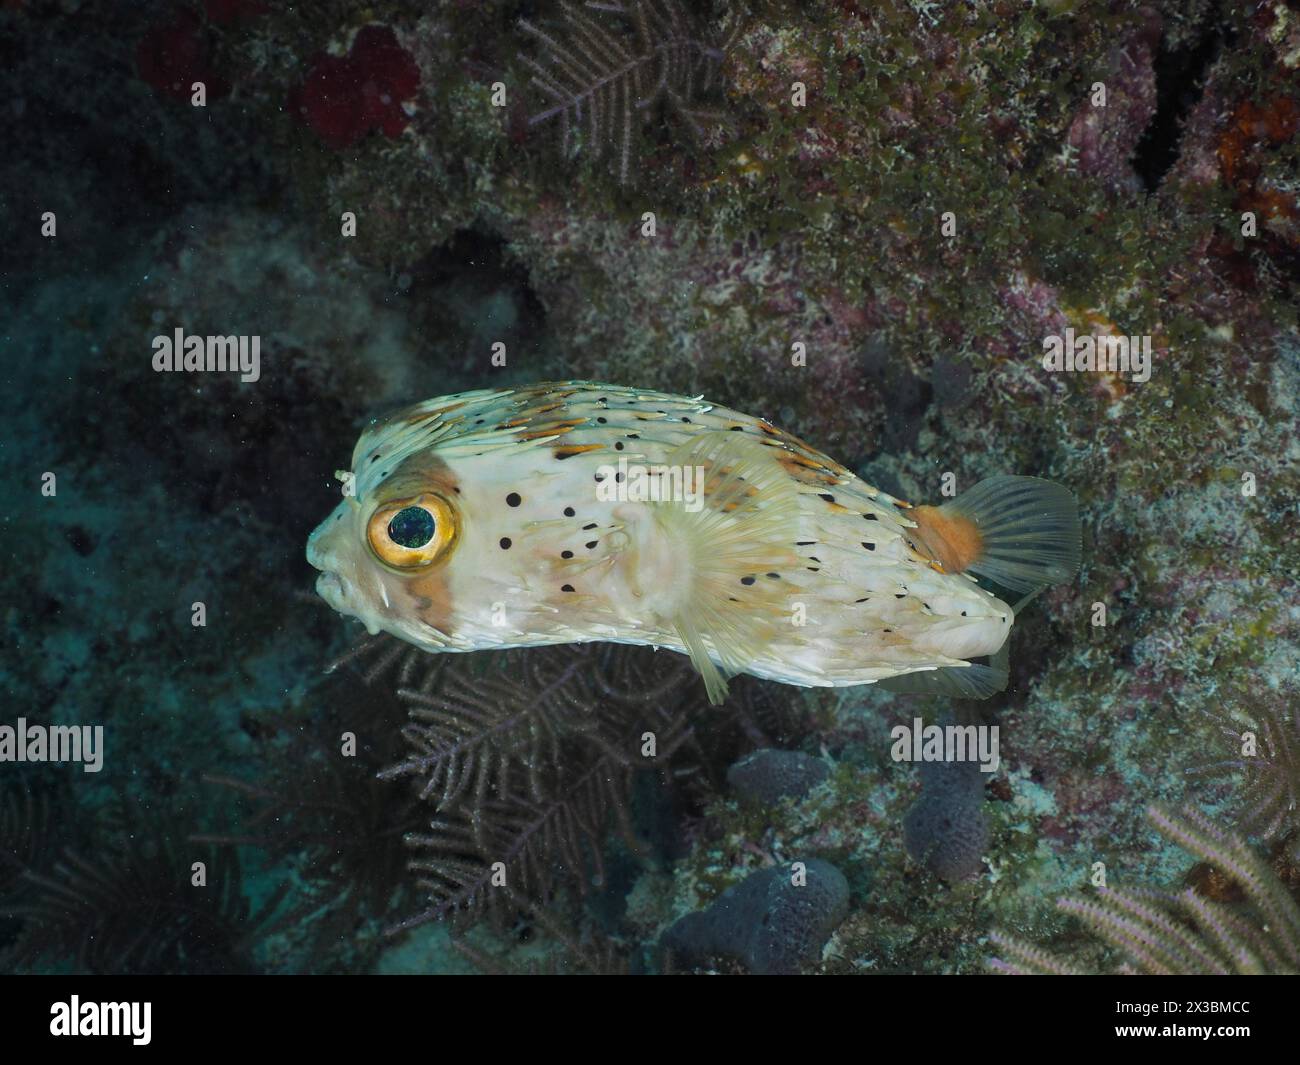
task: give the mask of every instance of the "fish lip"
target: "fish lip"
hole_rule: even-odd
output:
[[[315,591],[325,602],[342,613],[346,590],[342,580],[337,573],[327,571],[320,574],[315,583]]]

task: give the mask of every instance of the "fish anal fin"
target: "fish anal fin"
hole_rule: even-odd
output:
[[[1009,682],[1009,638],[990,656],[987,663],[971,662],[963,666],[946,666],[903,674],[877,681],[878,685],[886,690],[900,694],[936,695],[951,698],[979,700],[987,699],[1005,690]]]

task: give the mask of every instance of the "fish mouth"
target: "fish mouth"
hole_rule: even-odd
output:
[[[370,635],[376,635],[382,630],[372,613],[363,602],[354,597],[354,589],[345,578],[332,571],[325,571],[316,579],[315,589],[318,595],[340,615],[360,620]]]
[[[318,595],[335,610],[341,613],[350,614],[354,612],[346,607],[346,590],[342,579],[334,572],[327,571],[321,573],[315,584],[315,589]]]

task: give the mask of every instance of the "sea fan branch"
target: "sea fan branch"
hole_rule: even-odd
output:
[[[561,118],[562,150],[568,150],[573,129],[587,127],[588,150],[597,156],[612,144],[617,149],[619,184],[627,183],[633,155],[634,113],[645,113],[661,98],[684,120],[693,138],[702,135],[702,120],[711,113],[689,109],[696,94],[713,87],[724,52],[699,39],[676,0],[639,0],[628,5],[587,3],[584,10],[569,2],[561,5],[566,36],[562,39],[526,19],[519,22],[520,29],[541,45],[541,59],[523,56],[520,61],[530,74],[530,82],[550,104],[528,118],[530,128]],[[634,33],[621,37],[605,29],[588,11],[616,15],[630,24]]]

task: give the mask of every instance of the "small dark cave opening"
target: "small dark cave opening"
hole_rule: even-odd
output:
[[[431,347],[449,343],[462,346],[481,340],[499,340],[507,344],[507,367],[522,368],[539,363],[535,356],[545,355],[546,313],[526,270],[510,256],[507,242],[501,236],[482,229],[459,229],[448,242],[432,250],[407,270],[405,291],[420,342]],[[461,356],[487,369],[491,350],[463,352]],[[501,298],[509,302],[510,314],[498,321]],[[449,355],[448,364],[455,365],[462,359]],[[524,376],[531,379],[538,375],[525,371]]]
[[[1236,40],[1236,31],[1225,16],[1219,3],[1205,15],[1196,41],[1178,48],[1169,48],[1167,35],[1162,41],[1154,62],[1157,94],[1157,109],[1135,149],[1133,166],[1148,193],[1154,192],[1178,158],[1184,122],[1201,98],[1210,68],[1226,48],[1230,48]]]

